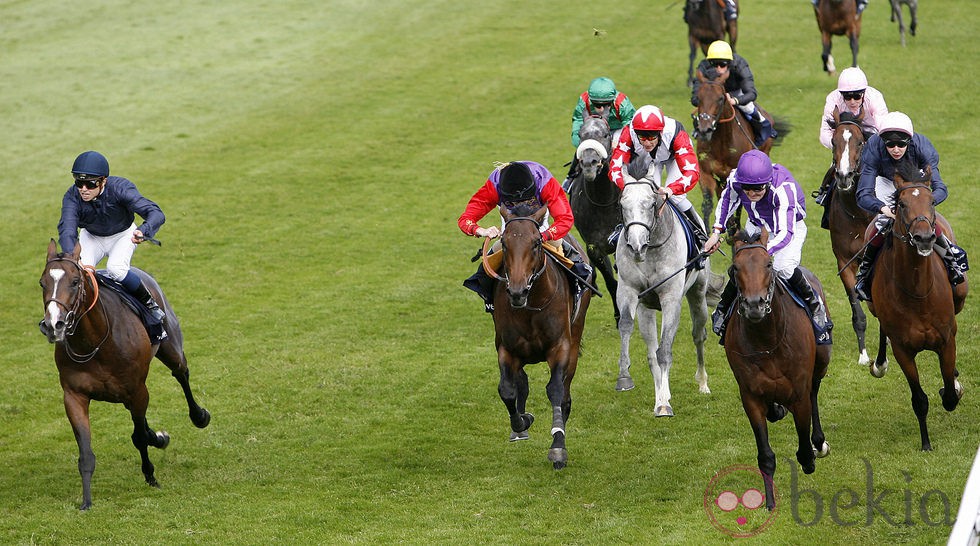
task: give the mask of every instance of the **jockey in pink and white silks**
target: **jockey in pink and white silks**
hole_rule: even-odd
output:
[[[701,244],[706,240],[706,231],[700,217],[695,212],[685,194],[697,185],[700,172],[696,154],[689,136],[680,122],[664,115],[658,107],[646,104],[637,111],[628,127],[624,129],[615,143],[610,164],[609,177],[621,190],[627,182],[634,182],[640,178],[647,178],[681,211],[690,223]],[[643,172],[629,173],[629,167],[635,156],[646,160],[639,164],[644,168]]]
[[[800,268],[802,249],[807,235],[805,197],[803,190],[787,168],[773,163],[766,154],[758,150],[752,150],[742,155],[735,170],[731,174],[716,208],[712,235],[704,245],[705,252],[714,253],[720,245],[720,236],[729,220],[741,206],[747,214],[746,229],[764,227],[770,234],[766,248],[772,257],[774,272],[805,300],[817,331],[818,344],[829,344],[832,324],[827,315],[824,303],[809,283]],[[734,281],[730,279],[712,317],[713,329],[718,335],[723,335],[729,309],[735,300],[738,291]]]

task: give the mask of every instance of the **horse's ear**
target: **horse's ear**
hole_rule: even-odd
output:
[[[76,244],[74,249],[72,255],[73,260],[77,262],[79,260],[80,256],[81,246],[80,242],[76,243]]]
[[[840,112],[838,106],[834,105],[833,116],[833,120],[834,126],[835,126],[839,125],[840,121]]]
[[[542,206],[536,210],[532,216],[533,219],[540,224],[544,222],[545,215],[547,214],[548,210],[546,206]]]
[[[47,254],[47,258],[49,261],[53,259],[57,256],[57,245],[56,241],[52,238],[49,244]]]
[[[768,244],[769,233],[766,227],[762,225],[761,232],[759,236],[759,243],[765,246]]]
[[[500,205],[499,208],[501,215],[505,222],[511,220],[514,216],[508,209],[505,205]]]

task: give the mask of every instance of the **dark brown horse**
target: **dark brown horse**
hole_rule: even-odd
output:
[[[776,462],[775,455],[769,444],[767,420],[774,422],[785,416],[786,408],[793,413],[799,446],[795,456],[806,474],[815,471],[815,456],[825,457],[830,451],[820,424],[817,400],[821,382],[826,373],[831,353],[830,345],[817,345],[809,316],[803,308],[795,302],[782,283],[777,280],[767,248],[768,232],[753,235],[741,230],[733,234],[733,276],[739,291],[737,310],[731,317],[725,336],[725,352],[739,387],[742,404],[754,433],[758,454],[758,465],[765,478],[766,506],[770,511],[776,506],[772,483]],[[805,272],[810,283],[822,296],[823,290],[818,279],[809,272]]]
[[[821,33],[823,70],[832,76],[836,74],[836,69],[831,51],[832,43],[832,36],[847,36],[852,54],[852,66],[858,66],[859,39],[861,28],[861,15],[857,13],[856,0],[820,0],[815,8],[815,13],[819,29]]]
[[[685,7],[684,17],[688,27],[688,37],[690,49],[688,74],[687,80],[689,87],[692,82],[694,63],[698,48],[706,56],[708,47],[712,42],[725,39],[726,30],[728,34],[728,42],[734,52],[737,39],[737,20],[726,21],[724,15],[724,0],[687,0]]]
[[[921,387],[915,358],[918,353],[928,350],[937,353],[943,384],[940,393],[945,410],[952,411],[957,406],[963,391],[957,378],[956,353],[957,314],[962,310],[968,291],[968,282],[951,287],[943,261],[933,250],[938,224],[949,239],[955,242],[955,236],[947,221],[935,212],[930,182],[931,169],[922,174],[907,171],[895,176],[895,224],[883,248],[879,251],[871,284],[870,310],[879,319],[882,345],[887,335],[893,354],[904,372],[911,391],[912,407],[919,424],[922,451],[932,450],[927,428],[928,398]],[[870,370],[879,378],[884,372],[876,361]]]
[[[149,445],[164,450],[171,439],[166,432],[154,432],[145,420],[149,397],[145,383],[151,359],[155,356],[166,364],[183,389],[192,422],[199,428],[206,427],[210,420],[210,413],[195,402],[190,389],[187,362],[182,348],[183,340],[177,317],[154,279],[144,272],[134,268],[165,312],[168,337],[158,344],[151,344],[146,330],[137,316],[116,293],[110,290],[99,290],[94,271],[79,264],[80,246],[76,245],[73,254],[58,253],[56,242],[52,239],[48,248],[46,265],[40,279],[45,313],[39,328],[55,346],[54,356],[64,394],[64,405],[79,448],[78,468],[81,475],[83,496],[80,510],[91,508],[91,480],[97,463],[91,445],[89,406],[91,400],[121,403],[130,411],[134,426],[132,441],[141,456],[143,474],[148,485],[159,487],[147,449]]]
[[[700,172],[699,183],[703,194],[702,209],[705,225],[709,225],[713,198],[719,196],[731,171],[737,167],[738,161],[742,154],[755,148],[754,143],[755,135],[751,125],[740,110],[727,101],[724,85],[729,73],[712,81],[698,71],[697,77],[700,83],[697,92],[698,106],[692,114]],[[768,138],[759,149],[768,154],[774,142],[775,138]],[[778,127],[780,139],[787,130],[781,123]],[[776,123],[770,114],[763,113],[776,128]]]
[[[572,402],[570,388],[576,369],[591,292],[585,290],[576,306],[573,288],[562,268],[545,251],[540,229],[548,209],[544,207],[535,210],[523,204],[509,212],[506,207],[499,208],[505,222],[501,240],[503,259],[503,273],[495,288],[493,315],[500,377],[498,392],[510,415],[511,441],[528,439],[527,431],[535,418],[525,410],[529,389],[524,365],[547,361],[550,369],[550,379],[545,389],[553,411],[551,434],[553,438],[548,457],[556,470],[566,466],[565,426],[569,418]]]
[[[875,216],[856,205],[856,195],[857,183],[860,177],[860,160],[865,140],[860,124],[864,113],[854,116],[848,113],[841,114],[835,108],[832,119],[827,121],[834,131],[832,139],[833,163],[825,176],[827,182],[833,181],[825,205],[833,252],[836,258],[840,277],[851,308],[852,325],[857,338],[859,353],[858,364],[864,366],[872,364],[866,348],[866,337],[867,317],[854,289],[857,271],[860,260],[855,258],[863,251],[865,230]],[[883,360],[886,348],[883,344],[879,349],[879,358]]]

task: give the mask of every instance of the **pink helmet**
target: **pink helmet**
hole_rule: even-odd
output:
[[[739,160],[735,174],[735,178],[738,183],[742,185],[754,185],[767,184],[773,180],[773,165],[770,157],[760,150],[750,150],[742,155]]]
[[[841,92],[858,91],[862,91],[868,87],[868,82],[865,74],[859,67],[849,67],[842,70],[839,77],[837,90]]]
[[[912,121],[906,114],[898,111],[892,111],[885,115],[880,121],[878,129],[879,135],[891,131],[905,133],[910,137],[914,135]]]
[[[665,125],[664,117],[661,111],[658,107],[650,105],[645,105],[638,109],[632,119],[631,125],[634,131],[662,131]]]

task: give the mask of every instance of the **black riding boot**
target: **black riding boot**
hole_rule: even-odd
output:
[[[579,162],[576,154],[570,163],[570,167],[567,174],[565,179],[562,184],[562,188],[566,193],[570,193],[571,184],[573,180],[579,173]]]
[[[495,280],[485,273],[482,263],[478,265],[476,272],[463,282],[463,286],[477,293],[485,301],[485,311],[491,314],[494,310],[493,293]]]
[[[854,290],[859,300],[866,301],[871,301],[870,292],[870,284],[873,265],[881,247],[869,243],[865,248],[859,267],[854,288]]]
[[[708,238],[702,223],[701,219],[697,214],[692,206],[685,211],[683,213],[690,223],[697,240],[697,245],[699,249],[703,248],[703,245],[707,242]]]
[[[945,235],[939,235],[934,244],[934,248],[942,259],[947,270],[949,281],[953,287],[964,282],[966,278],[964,274],[969,268],[966,254],[964,250],[951,242]]]
[[[713,332],[722,337],[723,340],[730,308],[734,302],[738,293],[735,281],[730,278],[727,283],[721,296],[716,308],[712,314],[712,328]]]
[[[159,306],[142,281],[131,292],[138,300],[144,304],[154,318],[162,322],[165,317],[165,313]]]
[[[787,283],[803,298],[809,309],[814,325],[821,333],[829,331],[833,326],[827,314],[825,305],[819,295],[815,292],[801,269],[797,267]]]
[[[724,8],[724,14],[726,21],[733,21],[737,19],[737,8],[734,0],[726,0]],[[864,0],[866,4],[867,1],[868,0]]]
[[[868,2],[868,0],[857,0],[856,5],[856,11],[857,15],[859,15],[864,11],[867,6]]]

